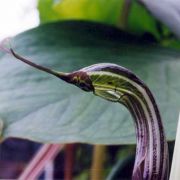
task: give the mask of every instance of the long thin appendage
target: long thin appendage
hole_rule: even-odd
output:
[[[8,37],[7,39],[3,40],[0,44],[0,49],[1,51],[9,54],[14,56],[17,59],[35,68],[48,73],[53,75],[64,80],[64,78],[66,78],[68,74],[69,73],[58,72],[43,66],[37,64],[32,62],[29,60],[17,54],[11,47],[10,40]],[[6,47],[9,46],[10,46],[10,47]]]
[[[60,78],[66,77],[67,75],[66,73],[60,72],[55,71],[43,66],[37,64],[32,62],[25,58],[21,56],[14,52],[15,51],[11,48],[10,47],[10,51],[13,56],[23,62],[35,68],[48,73]]]
[[[0,49],[1,51],[9,54],[14,56],[17,59],[35,68],[48,73],[58,77],[60,78],[66,75],[66,73],[58,72],[42,66],[32,62],[29,60],[17,54],[11,47],[11,46],[10,39],[8,38],[4,39],[0,44]],[[10,47],[8,47],[9,45]]]

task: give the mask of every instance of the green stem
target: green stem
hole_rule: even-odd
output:
[[[132,3],[132,0],[124,0],[124,3],[121,10],[122,10],[120,14],[120,16],[119,20],[117,24],[118,27],[125,30],[126,28],[127,30],[128,20],[128,19]]]
[[[0,119],[0,144],[4,139],[2,137],[4,125],[4,123],[2,119]]]
[[[95,145],[93,151],[93,156],[91,170],[91,180],[101,180],[105,179],[103,177],[103,172],[105,159],[106,155],[105,156],[106,152],[106,146],[104,145]]]

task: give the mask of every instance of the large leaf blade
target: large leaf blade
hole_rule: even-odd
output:
[[[56,143],[79,142],[93,143],[114,144],[126,144],[135,143],[135,137],[133,123],[132,119],[128,111],[121,105],[108,102],[97,97],[90,93],[83,92],[79,89],[57,79],[52,76],[36,70],[22,63],[5,54],[0,60],[0,67],[1,71],[0,78],[1,83],[0,90],[0,117],[4,122],[4,127],[3,136],[6,137],[12,136],[31,139],[36,141]],[[165,126],[168,139],[174,140],[180,100],[179,92],[180,86],[180,80],[178,79],[180,66],[180,53],[170,49],[166,49],[144,42],[133,36],[108,26],[92,23],[72,21],[73,22],[64,22],[45,25],[24,33],[16,37],[14,41],[14,48],[21,54],[35,60],[40,64],[67,72],[73,71],[92,64],[102,62],[112,62],[130,68],[146,82],[152,90],[160,107]]]

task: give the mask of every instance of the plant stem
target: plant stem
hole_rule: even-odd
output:
[[[175,143],[173,157],[172,163],[170,176],[170,180],[179,180],[180,178],[180,169],[179,171],[180,163],[180,115],[179,113],[179,117],[177,130]]]
[[[18,179],[19,180],[28,180],[37,179],[40,174],[43,170],[45,166],[49,161],[53,160],[56,156],[62,149],[64,145],[52,144],[45,144],[47,145],[43,145],[40,150],[39,150],[35,156],[28,165],[24,171],[20,176]]]
[[[95,145],[93,151],[93,158],[91,170],[91,180],[101,180],[105,179],[103,177],[103,169],[105,160],[106,146],[104,145]]]
[[[2,135],[3,134],[2,131],[3,133],[4,124],[2,119],[0,119],[0,144],[3,140]]]
[[[126,29],[128,24],[128,20],[129,14],[131,8],[132,2],[132,0],[124,0],[124,2],[120,16],[120,18],[117,24],[118,27],[122,29]]]
[[[67,144],[65,147],[65,161],[64,176],[64,180],[72,180],[73,178],[73,169],[75,157],[74,157],[76,145],[74,144]]]

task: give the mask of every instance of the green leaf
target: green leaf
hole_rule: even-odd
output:
[[[146,32],[153,34],[155,37],[159,38],[159,33],[157,27],[157,22],[142,5],[138,3],[138,2],[134,0],[129,14],[128,23],[129,30],[130,30],[139,34],[142,34]]]
[[[161,42],[162,45],[166,47],[170,47],[178,50],[179,48],[180,50],[180,41],[176,39],[172,38],[167,38],[169,39],[163,39],[165,40]]]
[[[111,0],[108,1],[106,0],[58,0],[39,0],[38,7],[38,8],[40,12],[40,16],[41,22],[49,22],[57,20],[73,19],[88,20],[102,22],[109,24],[116,24],[118,20],[120,13],[120,11],[123,1]]]
[[[95,96],[91,93],[87,93],[48,74],[39,71],[19,61],[8,55],[4,55],[0,60],[0,80],[1,84],[0,89],[0,117],[4,122],[4,126],[3,137],[6,138],[11,136],[31,139],[35,141],[56,143],[79,142],[109,144],[126,144],[135,143],[135,135],[133,121],[129,113],[124,106],[104,100]],[[133,71],[146,82],[154,94],[159,105],[166,131],[167,136],[169,140],[173,140],[175,135],[180,104],[180,53],[174,50],[160,47],[156,45],[152,45],[133,36],[112,27],[95,23],[72,21],[64,22],[44,25],[21,34],[14,39],[14,49],[20,54],[39,64],[58,70],[66,72],[74,71],[86,66],[102,62],[106,62],[115,63],[128,68]]]
[[[55,21],[59,19],[58,14],[54,11],[53,6],[53,0],[39,0],[38,3],[38,8],[40,13],[39,14],[41,22],[42,23],[53,21]]]
[[[132,0],[127,20],[127,27],[124,27],[123,23],[126,23],[123,19],[124,17],[123,13],[125,6],[125,0],[117,1],[119,0],[108,0],[110,1],[104,0],[39,0],[38,6],[41,22],[42,23],[51,22],[59,20],[71,20],[75,19],[82,20],[89,20],[117,26],[124,28],[139,35],[148,33],[157,38],[155,39],[161,40],[165,35],[169,35],[169,30],[163,25],[156,20],[148,11],[145,7],[136,0]]]

